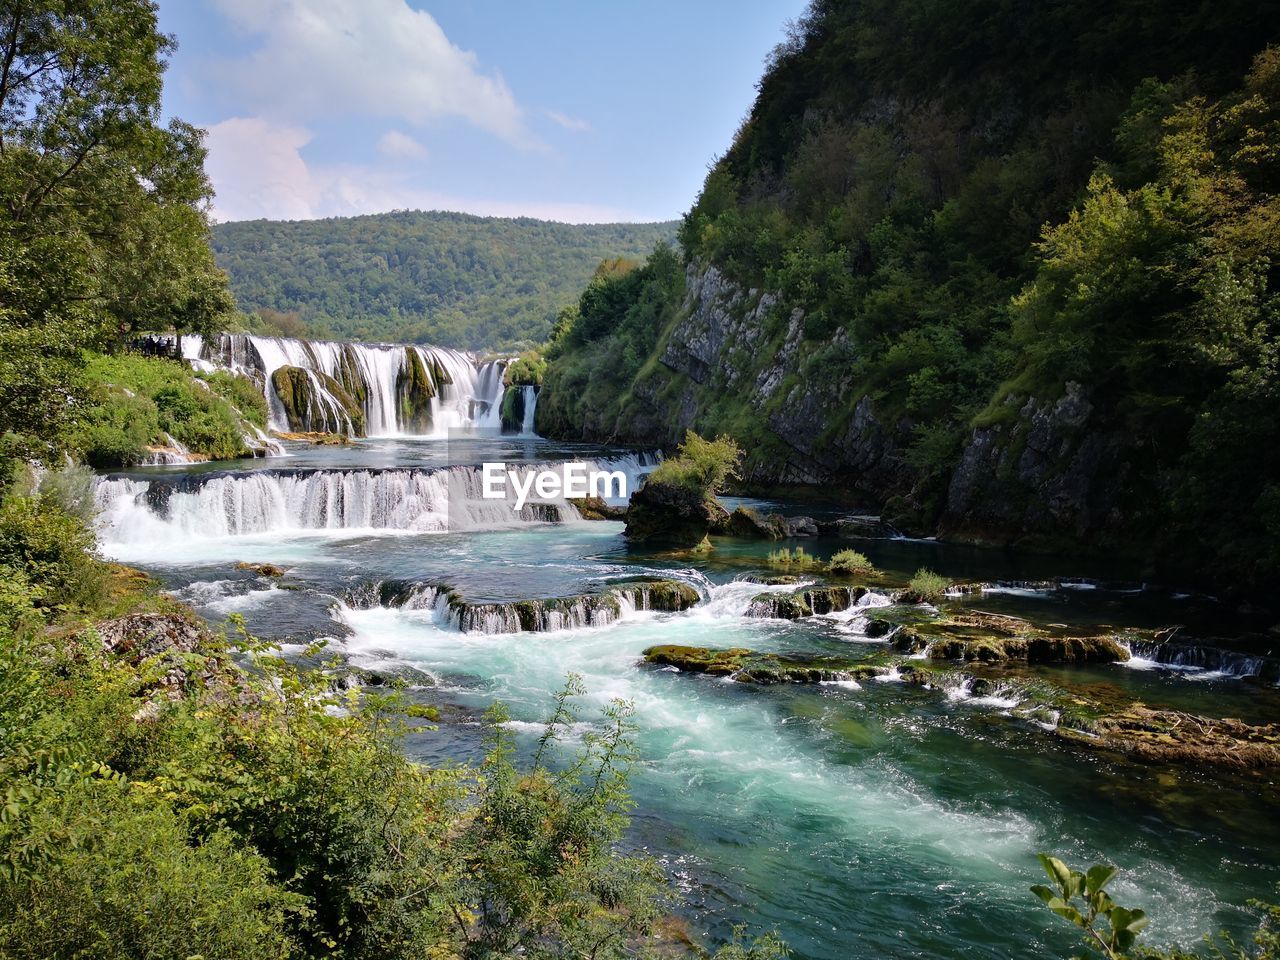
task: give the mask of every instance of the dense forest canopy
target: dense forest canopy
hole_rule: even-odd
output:
[[[894,488],[873,491],[902,522],[928,530],[944,517],[951,481],[976,428],[1004,425],[1015,435],[1023,404],[1053,402],[1075,381],[1090,404],[1089,433],[1123,437],[1129,497],[1099,539],[1152,557],[1160,543],[1189,563],[1201,538],[1212,539],[1224,571],[1252,580],[1280,573],[1280,559],[1266,545],[1280,536],[1280,466],[1274,458],[1276,319],[1278,104],[1276,53],[1266,45],[1280,38],[1280,4],[1248,2],[1016,3],[995,0],[959,5],[923,0],[816,1],[769,60],[753,109],[680,227],[684,260],[779,299],[753,323],[769,348],[746,356],[726,348],[706,383],[692,387],[663,355],[694,293],[660,262],[642,277],[598,277],[552,347],[539,425],[557,433],[625,437],[634,426],[694,412],[691,425],[707,433],[729,430],[751,450],[748,466],[787,462],[796,440],[769,427],[824,384],[844,398],[805,425],[817,448],[850,432],[869,407],[906,463]],[[796,356],[781,389],[751,397],[778,349]],[[1214,488],[1229,505],[1228,534],[1210,529]],[[999,478],[998,499],[1034,497],[1015,480]]]
[[[446,212],[403,211],[358,217],[289,222],[256,221],[219,224],[214,229],[214,248],[219,263],[230,273],[233,291],[242,310],[296,315],[300,324],[289,329],[318,337],[375,341],[422,342],[466,349],[500,349],[540,342],[548,336],[557,311],[574,300],[602,258],[643,256],[660,240],[673,238],[675,223],[577,225],[523,218],[505,219]]]

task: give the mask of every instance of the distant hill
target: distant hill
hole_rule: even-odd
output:
[[[348,218],[284,222],[262,220],[219,224],[213,229],[213,245],[218,262],[228,273],[240,308],[250,313],[263,309],[298,313],[307,335],[347,339],[425,342],[466,349],[502,348],[546,338],[559,308],[576,300],[602,258],[645,258],[658,242],[673,239],[676,223],[571,225],[528,218],[504,219],[445,212],[397,212]]]

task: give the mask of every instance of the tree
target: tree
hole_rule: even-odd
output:
[[[56,453],[78,408],[80,354],[85,347],[109,345],[140,329],[212,330],[231,305],[224,275],[215,266],[208,242],[207,205],[213,191],[204,172],[203,132],[178,120],[160,125],[162,74],[174,40],[158,31],[155,3],[145,0],[6,0],[0,20],[0,280],[0,425],[4,457],[46,458]]]

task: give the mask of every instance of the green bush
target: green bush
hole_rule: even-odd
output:
[[[278,886],[266,861],[223,829],[201,836],[193,834],[186,819],[163,804],[130,795],[124,783],[99,780],[80,783],[35,808],[26,826],[28,843],[42,843],[58,851],[7,885],[0,901],[0,933],[5,956],[17,960],[91,956],[111,960],[145,957],[203,957],[207,960],[273,960],[293,955],[285,920],[303,910],[304,899]]]
[[[946,591],[951,585],[948,579],[925,568],[918,569],[907,585],[906,592],[919,602],[935,603],[943,599]]]
[[[830,559],[827,566],[828,571],[835,574],[866,576],[875,574],[877,570],[865,555],[851,549],[847,549],[836,552]]]
[[[67,512],[52,495],[25,496],[10,494],[0,501],[0,566],[19,571],[38,592],[28,594],[33,605],[50,618],[58,613],[92,608],[100,599],[105,588],[105,568],[95,554],[95,536],[86,521]]]
[[[145,458],[147,446],[163,446],[169,435],[195,453],[215,459],[233,459],[247,454],[243,438],[251,425],[266,427],[266,402],[256,384],[244,377],[222,371],[199,377],[186,366],[172,361],[129,355],[94,355],[87,360],[86,375],[93,387],[94,404],[85,412],[72,440],[84,461],[96,467],[105,468],[137,464]]]
[[[720,493],[728,479],[737,477],[742,452],[735,441],[725,434],[712,441],[707,441],[690,429],[678,448],[676,456],[666,459],[649,475],[648,482],[678,485],[696,491],[709,498],[714,497]]]
[[[529,351],[522,354],[505,367],[503,381],[505,386],[541,385],[547,366],[547,362],[538,351]]]

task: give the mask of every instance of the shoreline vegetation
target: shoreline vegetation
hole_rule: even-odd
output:
[[[209,960],[529,958],[779,960],[790,953],[777,934],[752,928],[711,946],[684,921],[675,885],[655,857],[629,845],[635,716],[623,699],[582,717],[583,682],[568,675],[529,757],[523,759],[506,708],[495,702],[483,716],[484,758],[475,764],[420,764],[402,748],[408,733],[451,722],[447,705],[417,703],[406,680],[359,670],[319,644],[287,658],[234,617],[215,630],[148,575],[98,556],[92,470],[180,452],[222,460],[247,455],[266,437],[267,405],[251,380],[121,352],[142,332],[213,333],[245,324],[211,248],[203,131],[161,115],[162,74],[175,41],[159,32],[154,2],[121,0],[99,5],[35,0],[0,15],[0,50],[10,50],[0,100],[0,602],[0,956],[7,959],[181,957]],[[643,264],[621,257],[603,262],[577,304],[506,337],[551,342],[508,366],[508,389],[542,388],[536,424],[557,436],[655,439],[674,449],[620,516],[605,503],[582,504],[605,523],[625,519],[627,541],[701,559],[721,536],[763,541],[811,535],[817,524],[719,504],[732,482],[765,482],[788,434],[836,450],[849,423],[887,443],[866,455],[889,470],[876,496],[907,523],[933,524],[960,476],[965,436],[987,436],[1000,488],[981,488],[985,502],[1028,502],[1019,464],[1047,402],[1076,429],[1140,437],[1143,460],[1123,481],[1167,480],[1174,538],[1213,544],[1224,574],[1251,588],[1274,582],[1279,538],[1274,456],[1275,299],[1271,291],[1279,56],[1241,47],[1255,13],[1228,2],[1217,61],[1119,87],[1065,115],[1034,101],[1012,139],[970,144],[965,106],[923,112],[918,126],[880,129],[834,112],[810,131],[790,128],[807,103],[865,102],[841,77],[883,38],[871,14],[897,30],[890,3],[845,8],[819,0],[770,63],[755,111],[678,231],[679,250],[660,242]],[[883,572],[852,547],[820,557],[790,545],[751,565],[751,616],[781,622],[851,610],[874,591],[885,600],[867,624],[884,646],[871,661],[730,648],[652,645],[643,658],[691,683],[728,678],[733,696],[780,683],[857,683],[891,676],[934,693],[1021,697],[1007,718],[1128,762],[1212,768],[1245,784],[1280,764],[1280,728],[1108,699],[1035,675],[1032,665],[1118,663],[1155,633],[1080,630],[963,608],[957,600],[983,590],[921,567],[910,579]],[[627,606],[673,617],[697,610],[703,595],[684,579],[639,578],[590,593],[483,604],[433,585],[458,622],[535,632],[580,610],[607,622]],[[1052,886],[1033,891],[1099,957],[1189,960],[1185,949],[1143,949],[1145,917],[1110,900],[1111,866],[1080,872],[1044,856]],[[726,299],[760,323],[711,352],[676,335],[697,311],[689,290],[742,285]],[[1069,12],[1107,27],[1083,68],[1104,68],[1130,36],[1096,4],[1078,2]],[[1275,959],[1277,908],[1256,902],[1263,923],[1252,943],[1214,942],[1232,960]],[[901,63],[891,43],[875,69],[926,89],[937,80],[934,58]],[[832,382],[843,421],[819,427],[800,387]],[[1062,128],[1083,131],[1060,179],[1041,184]],[[736,383],[772,382],[782,391],[759,406],[710,369],[727,358]],[[1195,394],[1159,389],[1142,349],[1171,362]],[[841,317],[859,315],[871,358],[853,362]],[[1118,505],[1125,530],[1148,535],[1167,519]],[[1155,342],[1119,321],[1154,315],[1172,332]],[[255,559],[237,568],[277,583],[288,567]],[[250,322],[281,333],[298,320],[266,311]],[[849,470],[805,455],[803,478]],[[771,356],[785,357],[774,380],[745,376]],[[955,141],[969,145],[960,170],[940,165]],[[989,79],[996,93],[1027,80],[1018,71]],[[331,443],[328,431],[299,431],[292,440]],[[854,382],[875,401],[848,403]],[[976,197],[1004,197],[1000,216]]]

